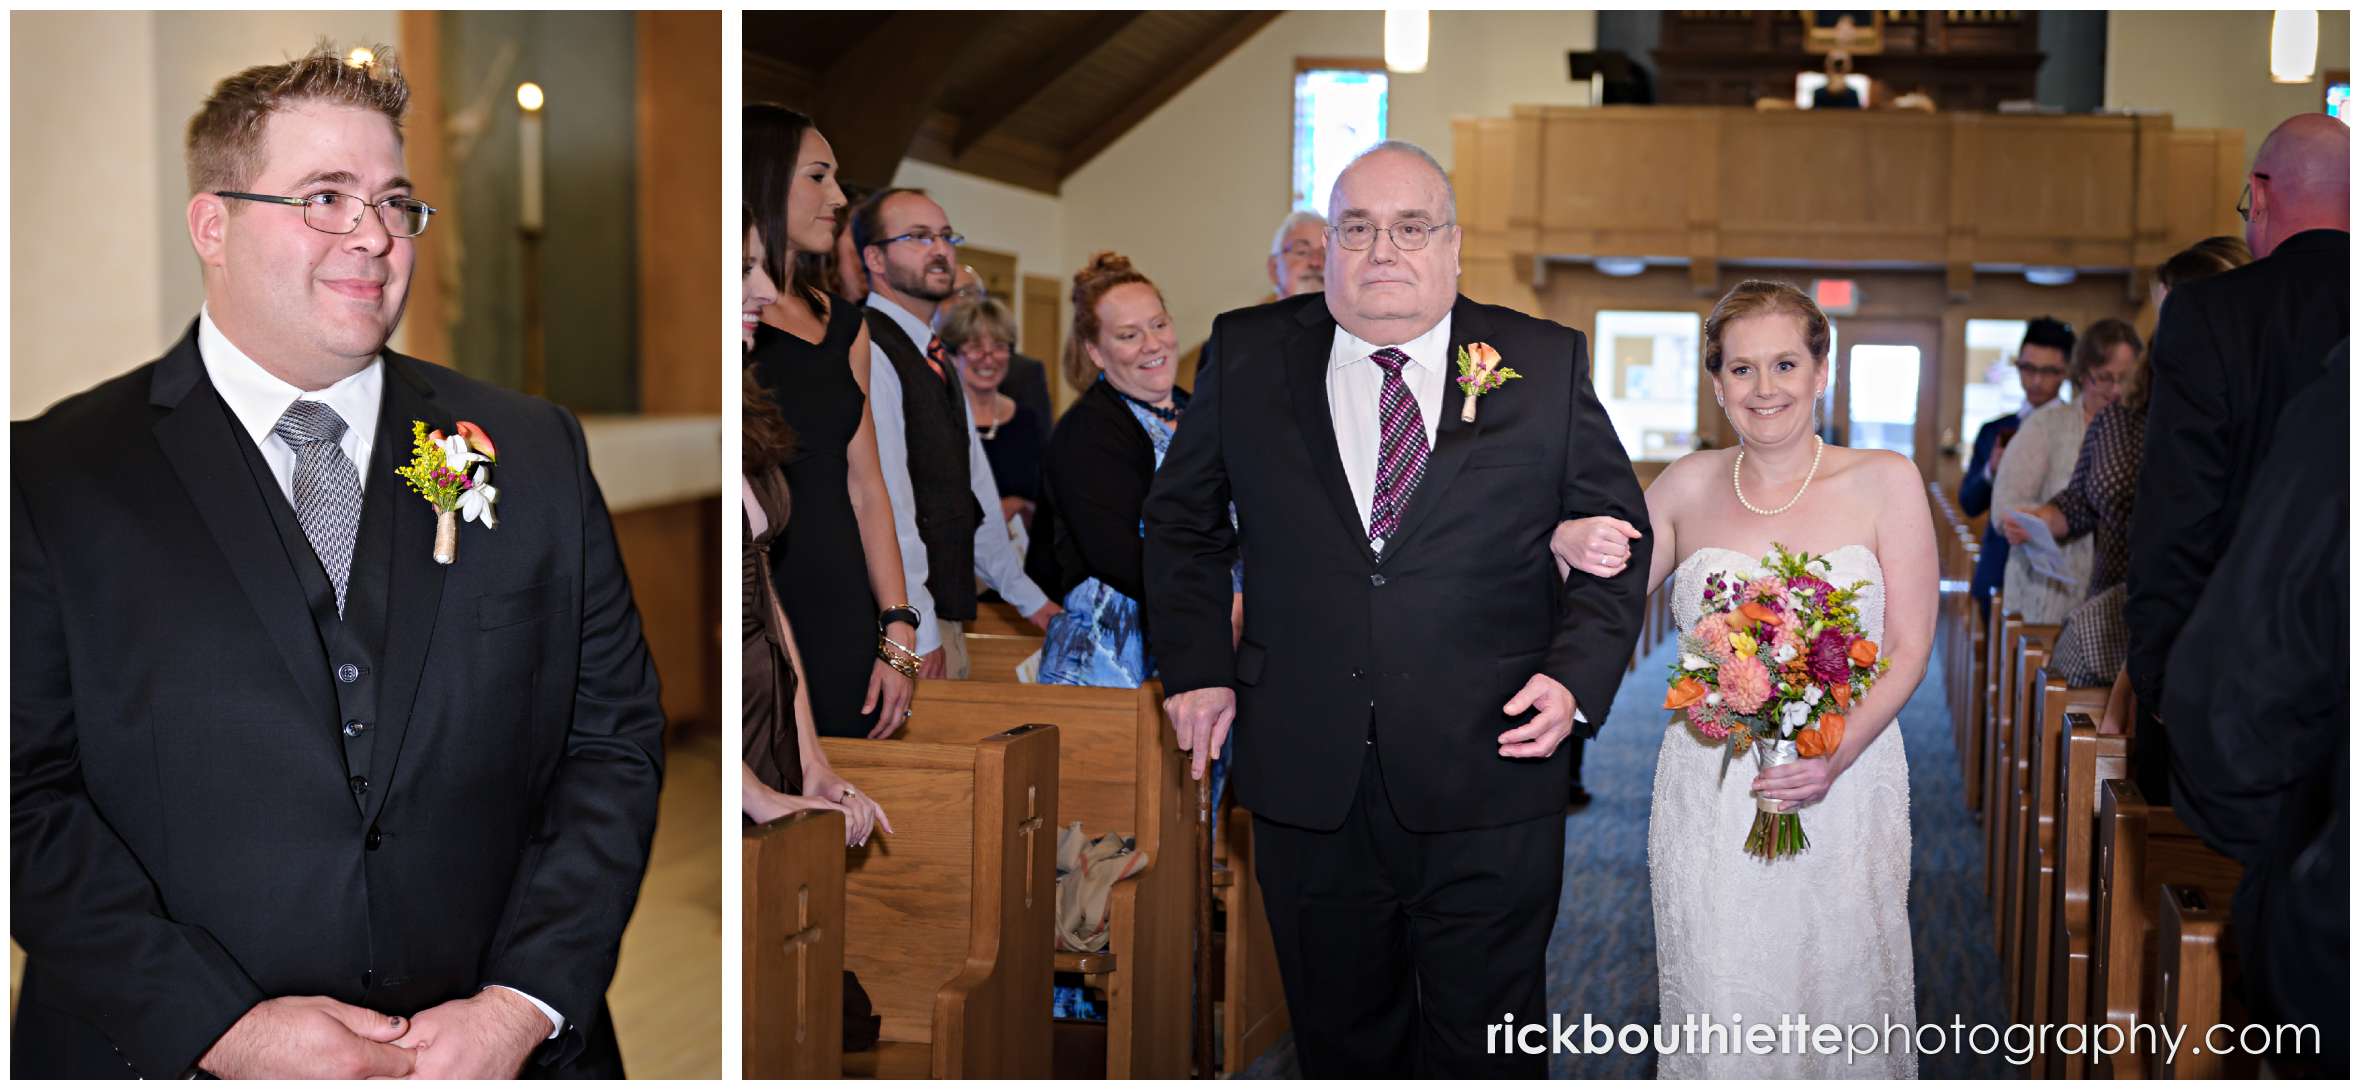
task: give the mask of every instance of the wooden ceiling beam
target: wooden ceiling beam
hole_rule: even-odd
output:
[[[1279,11],[1238,13],[1228,28],[1170,69],[1166,76],[1092,127],[1090,134],[1068,153],[1060,179],[1068,177],[1089,162],[1283,13]]]
[[[959,53],[1004,15],[961,11],[926,11],[894,13],[854,45],[842,51],[819,80],[811,114],[836,151],[840,176],[848,181],[874,187],[888,186],[920,126],[933,113]]]
[[[1146,14],[1140,11],[1101,12],[1071,33],[1055,41],[1017,67],[969,105],[957,111],[961,121],[951,145],[951,156],[963,157],[984,138],[1104,45]]]

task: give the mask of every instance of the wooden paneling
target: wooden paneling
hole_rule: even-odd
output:
[[[613,517],[616,537],[646,641],[658,672],[666,718],[676,729],[685,724],[718,724],[720,682],[718,637],[720,622],[717,590],[721,584],[718,562],[720,511],[717,499],[708,498],[615,513]]]
[[[447,151],[446,106],[442,92],[441,13],[433,11],[405,11],[399,15],[400,48],[397,54],[412,92],[404,122],[404,156],[419,197],[438,207],[431,229],[415,247],[415,263],[406,301],[401,350],[410,356],[447,365],[453,364],[448,297],[457,279],[456,219],[461,213]]]
[[[722,184],[720,49],[720,12],[641,12],[635,13],[636,51],[639,410],[645,413],[719,413],[721,406],[721,378],[726,360],[734,358],[735,331],[711,302],[720,276],[712,259],[714,241],[724,235],[718,197]]]
[[[1021,353],[1043,362],[1053,407],[1062,407],[1066,402],[1062,355],[1063,324],[1060,315],[1060,285],[1057,278],[1027,274],[1021,277],[1021,294],[1019,318]]]

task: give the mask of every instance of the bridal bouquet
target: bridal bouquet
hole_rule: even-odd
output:
[[[1864,633],[1856,602],[1865,580],[1839,589],[1822,577],[1833,570],[1822,557],[1791,553],[1776,543],[1756,576],[1717,572],[1705,580],[1700,621],[1680,637],[1665,708],[1682,711],[1690,728],[1714,743],[1726,742],[1730,758],[1752,751],[1762,769],[1833,753],[1844,738],[1845,712],[1890,665]],[[1775,800],[1757,800],[1758,813],[1744,845],[1746,852],[1768,860],[1795,855],[1809,846],[1798,812],[1779,812]]]

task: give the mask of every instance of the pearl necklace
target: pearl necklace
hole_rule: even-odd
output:
[[[1733,463],[1732,476],[1733,487],[1741,504],[1752,513],[1763,516],[1776,516],[1786,512],[1798,503],[1812,482],[1819,467],[1824,449],[1824,439],[1814,436],[1815,449],[1813,462],[1801,486],[1790,500],[1784,505],[1772,510],[1765,510],[1755,506],[1747,500],[1742,490],[1741,471],[1745,452],[1742,448]]]

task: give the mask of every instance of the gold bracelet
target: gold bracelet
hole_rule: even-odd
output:
[[[920,669],[921,659],[914,651],[897,643],[888,636],[880,634],[877,650],[878,657],[895,670],[911,680],[916,680]]]

